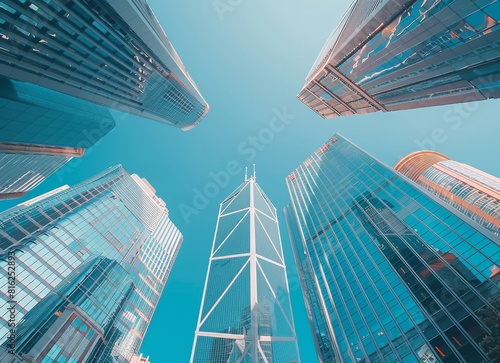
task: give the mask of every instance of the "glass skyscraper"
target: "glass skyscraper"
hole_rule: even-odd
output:
[[[247,179],[221,203],[219,214],[195,336],[191,359],[191,363],[300,363],[282,247],[280,237],[276,209],[256,182],[255,175]]]
[[[355,0],[341,22],[329,37],[307,77],[306,82],[297,98],[324,118],[381,111],[390,111],[488,99],[500,97],[500,2],[496,0]]]
[[[187,130],[197,125],[206,114],[209,108],[147,3],[143,0],[108,1],[82,0],[32,0],[28,1],[0,0],[0,199],[18,198],[33,189],[72,158],[82,156],[84,151],[96,143],[115,126],[109,108],[151,119]]]
[[[116,166],[72,188],[63,187],[17,206],[0,214],[0,283],[2,294],[0,298],[0,359],[1,363],[26,362],[92,362],[127,363],[137,354],[182,241],[182,235],[169,219],[165,203],[155,195],[155,191],[147,181],[125,171],[121,166]]]
[[[500,179],[465,164],[451,160],[446,156],[433,151],[418,151],[403,157],[393,168],[432,193],[496,234],[500,235]]]
[[[37,0],[22,1],[4,0],[0,3],[0,76],[31,83],[114,109],[152,119],[184,129],[194,127],[206,114],[209,108],[169,41],[155,16],[145,0],[106,1],[86,0],[53,0],[49,1]]]
[[[498,360],[495,343],[500,340],[495,325],[500,310],[500,238],[423,189],[412,181],[375,159],[339,135],[335,135],[286,178],[291,201],[285,213],[314,338],[320,362],[492,362]]]

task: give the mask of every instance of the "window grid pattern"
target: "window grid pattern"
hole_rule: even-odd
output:
[[[297,261],[307,259],[307,264],[297,262],[300,274],[315,288],[303,295],[309,302],[309,308],[317,307],[319,302],[330,331],[323,332],[322,337],[335,337],[329,343],[345,361],[377,362],[399,360],[411,362],[425,361],[465,362],[489,358],[480,343],[490,327],[479,317],[478,310],[485,309],[496,311],[492,300],[500,295],[494,272],[498,269],[500,258],[500,245],[499,241],[450,210],[341,137],[336,135],[290,175],[287,182],[292,202],[290,209],[294,214],[287,219],[301,234],[293,239]],[[315,322],[315,314],[311,313],[316,331],[325,330],[325,321]]]
[[[417,183],[433,194],[442,199],[478,223],[489,229],[494,233],[498,235],[500,232],[500,200],[494,196],[478,189],[464,181],[447,174],[440,170],[430,167],[422,173],[421,177],[417,181]],[[437,190],[436,186],[440,187]]]
[[[91,361],[126,363],[137,352],[150,322],[183,237],[168,218],[168,211],[163,207],[162,218],[158,219],[153,214],[141,213],[136,200],[155,199],[146,191],[139,197],[140,189],[130,184],[135,179],[119,166],[107,170],[87,181],[31,204],[20,205],[0,214],[0,236],[4,250],[0,257],[0,280],[3,286],[7,283],[7,251],[15,251],[18,289],[17,302],[17,321],[23,322],[18,328],[23,331],[26,354],[52,335],[43,332],[62,326],[66,312],[73,306],[84,312],[100,337],[97,342],[89,340],[79,348],[80,355],[85,353]],[[76,347],[74,338],[63,344],[60,339],[52,342],[68,359]],[[7,321],[3,313],[0,317],[0,338],[3,344],[8,333]],[[169,257],[167,262],[154,260],[153,251]],[[5,309],[9,299],[6,294],[0,294],[0,305]],[[0,361],[10,362],[15,356],[3,356],[0,352]],[[118,197],[125,194],[127,184],[132,198]],[[39,359],[46,359],[49,351],[44,351]],[[60,302],[51,301],[56,297],[61,298]],[[100,261],[97,265],[93,262],[96,258]],[[147,215],[152,220],[145,220]]]

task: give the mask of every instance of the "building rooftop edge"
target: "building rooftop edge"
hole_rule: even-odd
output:
[[[18,207],[22,207],[29,206],[45,199],[61,192],[70,188],[68,184],[62,186],[45,193],[31,199],[27,201],[21,203],[16,206]]]
[[[416,157],[426,155],[432,155],[441,157],[447,160],[451,159],[450,158],[443,154],[432,150],[419,150],[406,155],[402,158],[394,165],[394,169],[398,171],[399,171],[398,168],[401,168],[403,164],[404,163]]]

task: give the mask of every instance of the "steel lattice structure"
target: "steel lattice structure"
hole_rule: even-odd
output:
[[[294,325],[276,210],[256,182],[255,174],[243,183],[221,203],[215,235],[213,243],[191,358],[191,363],[292,363],[300,362]]]

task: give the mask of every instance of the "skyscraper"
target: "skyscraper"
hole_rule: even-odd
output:
[[[366,153],[339,135],[335,135],[289,175],[286,181],[292,201],[285,213],[313,333],[320,362],[493,362],[495,353],[487,341],[499,339],[489,316],[498,316],[500,304],[500,238],[496,236]]]
[[[396,164],[394,168],[432,193],[496,234],[500,234],[500,179],[465,164],[454,161],[443,155],[433,151],[417,151],[404,157]]]
[[[0,359],[1,363],[20,362],[50,362],[54,361],[77,362],[127,363],[137,354],[182,241],[182,236],[170,220],[164,202],[155,195],[155,191],[147,181],[125,171],[121,166],[116,166],[72,188],[63,187],[15,207],[0,214],[0,285],[3,293],[0,297],[2,312],[0,316]]]
[[[5,0],[0,3],[0,199],[18,198],[34,188],[73,157],[81,157],[85,151],[97,142],[115,126],[109,108],[151,119],[187,130],[197,125],[206,114],[209,108],[162,29],[150,8],[144,0],[106,1],[85,0],[53,1],[33,0],[29,1]]]
[[[31,83],[104,106],[169,124],[184,129],[192,128],[208,113],[208,106],[170,43],[152,11],[145,0],[132,0],[120,1],[112,0],[100,1],[90,0],[52,1],[34,0],[22,2],[15,0],[5,0],[0,7],[0,65],[0,76]]]
[[[221,203],[217,224],[193,347],[191,359],[191,363],[226,363],[230,362],[273,363],[299,363],[297,343],[277,218],[276,209],[258,185],[254,175],[246,180]]]
[[[328,39],[307,77],[306,82],[297,98],[324,118],[381,111],[390,111],[496,98],[500,97],[500,39],[499,34],[500,2],[493,0],[476,1],[462,0],[393,0],[356,0]]]

